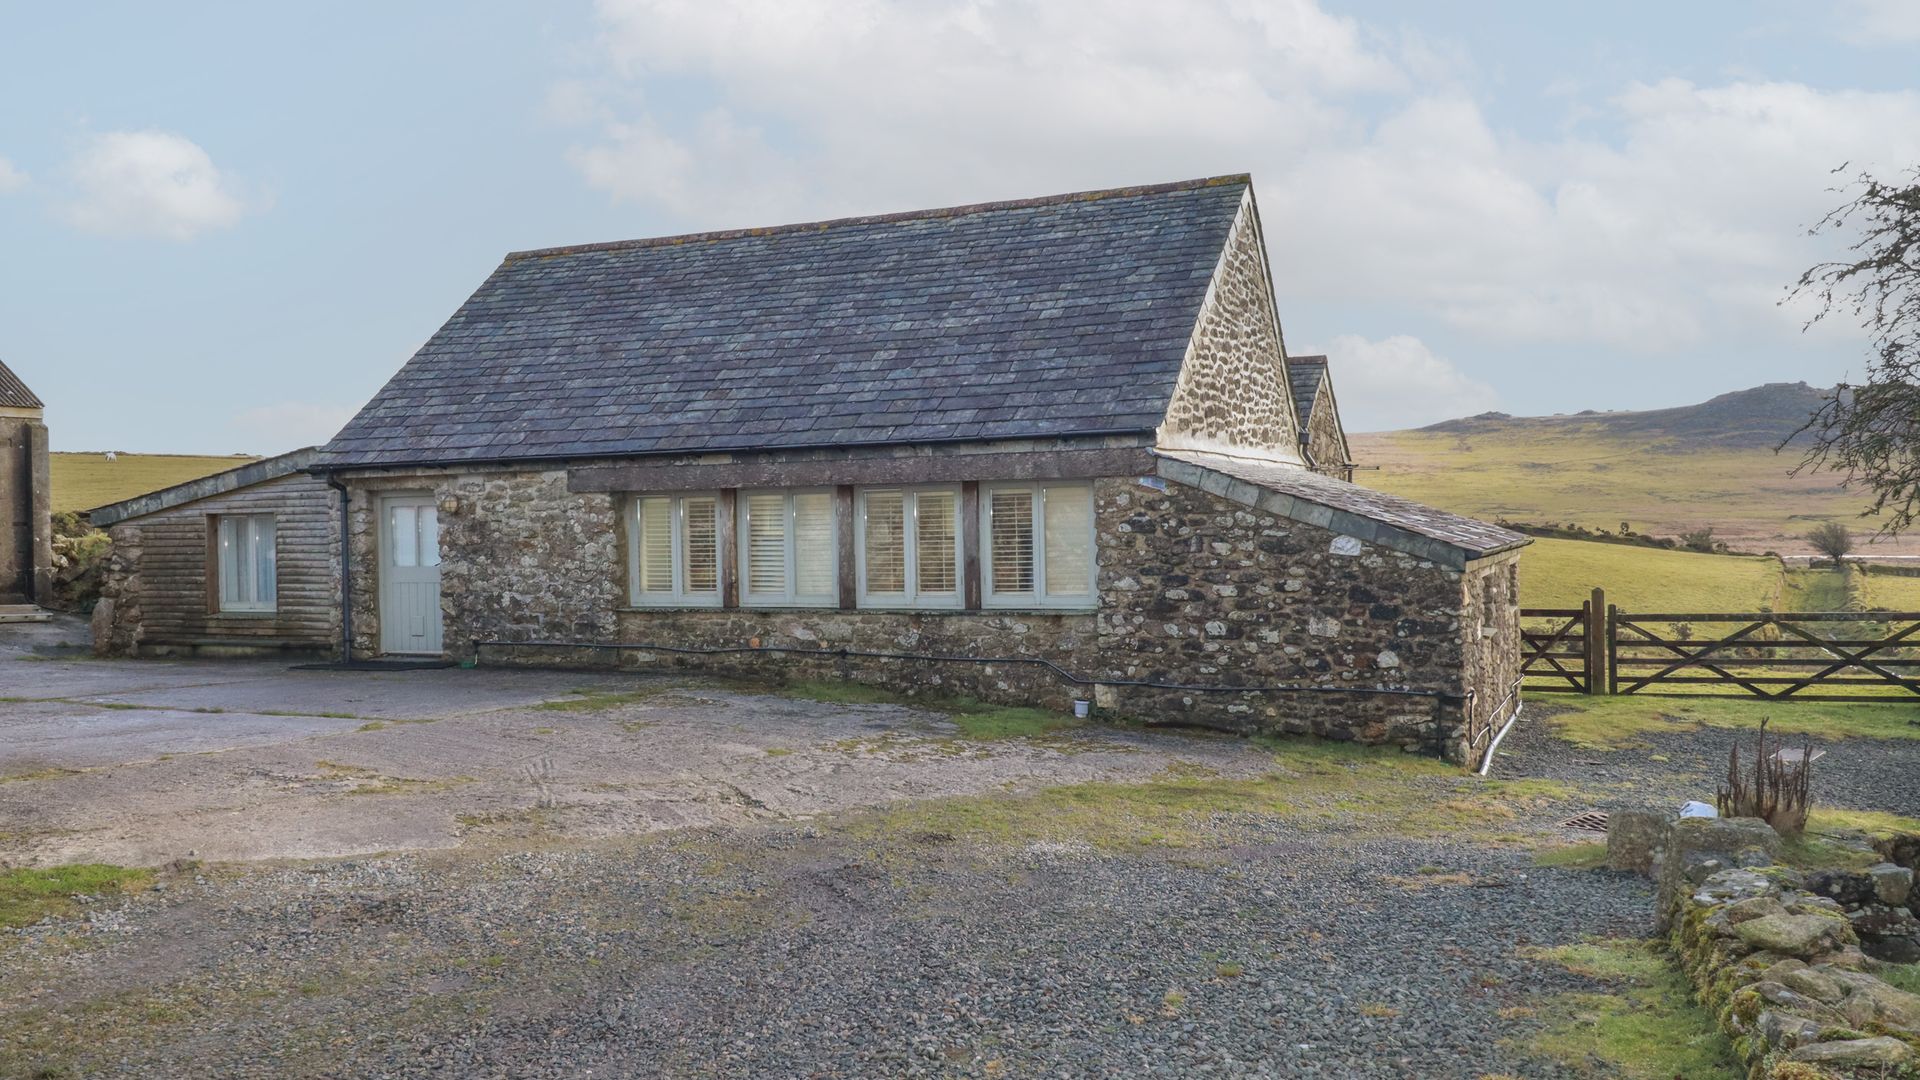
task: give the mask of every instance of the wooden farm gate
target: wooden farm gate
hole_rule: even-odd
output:
[[[1577,608],[1550,608],[1522,609],[1521,664],[1522,690],[1527,692],[1570,693],[1590,694],[1600,689],[1594,674],[1606,671],[1603,648],[1605,636],[1595,632],[1595,613],[1606,611],[1603,593],[1596,588],[1592,599]]]
[[[1777,700],[1820,701],[1896,701],[1920,698],[1920,612],[1738,613],[1628,613],[1609,608],[1606,622],[1607,692],[1614,694],[1731,694]]]
[[[1920,699],[1920,612],[1764,612],[1736,613],[1624,612],[1606,603],[1603,590],[1597,589],[1580,608],[1522,608],[1521,673],[1526,692],[1679,696],[1751,696],[1770,700],[1883,702]]]

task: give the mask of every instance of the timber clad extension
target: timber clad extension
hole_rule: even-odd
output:
[[[1391,743],[1472,763],[1514,702],[1517,534],[1353,486],[1324,362],[1309,382],[1288,364],[1250,179],[1233,177],[821,223],[513,253],[306,469],[346,492],[335,628],[353,658],[422,653],[485,663],[591,664],[833,678],[1057,708],[1091,697],[1105,715]],[[151,638],[145,610],[110,615],[108,649]],[[340,498],[315,479],[304,490],[319,523]],[[139,549],[115,571],[125,583],[141,577]]]
[[[310,449],[246,465],[90,513],[94,524],[108,528],[113,541],[111,561],[94,619],[96,647],[115,652],[147,654],[283,651],[324,654],[338,647],[339,535],[335,498],[321,479],[301,471],[316,454]]]

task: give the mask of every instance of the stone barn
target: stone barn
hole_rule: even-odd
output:
[[[0,538],[0,618],[42,618],[35,606],[49,599],[52,583],[49,446],[43,403],[10,368],[0,362],[0,525],[4,525],[4,536]]]
[[[1289,366],[1270,281],[1268,252],[1249,177],[1230,177],[854,219],[513,253],[308,466],[312,504],[346,498],[337,628],[352,657],[700,669],[767,678],[832,678],[1065,709],[1081,698],[1105,715],[1387,743],[1472,763],[1517,702],[1516,534],[1352,485],[1325,365]],[[113,627],[111,642],[139,641],[139,627]]]

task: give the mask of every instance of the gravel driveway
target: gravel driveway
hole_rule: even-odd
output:
[[[1035,738],[968,740],[943,715],[891,705],[843,706],[703,685],[529,673],[408,672],[404,690],[370,695],[363,676],[232,665],[114,665],[62,660],[18,664],[51,675],[31,701],[0,704],[0,734],[41,731],[33,777],[0,783],[0,854],[37,863],[80,856],[159,865],[156,888],[85,904],[80,914],[0,934],[0,1075],[223,1076],[1109,1077],[1544,1078],[1606,1075],[1533,1056],[1534,1007],[1554,992],[1600,989],[1529,948],[1650,932],[1650,887],[1631,876],[1536,867],[1536,850],[1575,839],[1552,822],[1627,794],[1691,795],[1721,733],[1677,733],[1669,754],[1575,752],[1533,720],[1514,733],[1493,783],[1429,762],[1349,748],[1091,727]],[[1897,810],[1911,794],[1878,759],[1903,747],[1834,748],[1852,805]],[[50,714],[97,725],[67,741],[47,737]]]

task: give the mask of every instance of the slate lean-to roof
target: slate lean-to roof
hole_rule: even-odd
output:
[[[1325,354],[1293,356],[1287,357],[1287,367],[1291,391],[1295,404],[1298,420],[1303,429],[1307,424],[1326,370],[1328,360]]]
[[[1162,420],[1204,295],[1249,181],[1232,177],[820,223],[513,253],[329,445],[321,466],[455,462],[1150,431]]]
[[[40,409],[44,407],[43,403],[4,362],[0,362],[0,407]]]
[[[1160,450],[1159,475],[1232,500],[1456,568],[1471,560],[1526,546],[1532,539],[1513,530],[1440,510],[1294,466],[1207,453]]]

